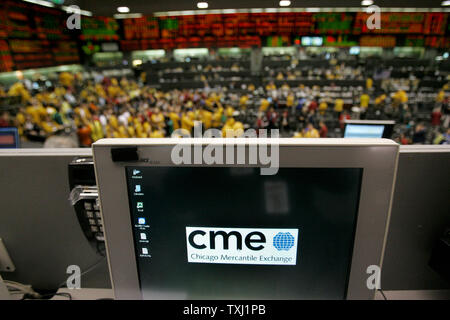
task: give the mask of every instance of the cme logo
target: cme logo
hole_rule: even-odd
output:
[[[287,228],[258,228],[196,227],[186,227],[186,241],[188,262],[193,263],[213,263],[236,264],[269,265],[296,265],[297,253],[297,248],[299,229]]]
[[[258,251],[263,249],[267,239],[263,233],[255,231],[249,233],[244,236],[238,231],[212,230],[208,232],[201,230],[194,230],[188,234],[188,241],[191,246],[196,249],[216,249],[217,242],[221,242],[223,250],[229,250],[231,239],[234,239],[235,247],[230,250],[242,250],[243,245],[245,245],[247,249],[254,251]]]
[[[273,245],[278,251],[282,251],[283,250],[287,251],[293,247],[295,243],[295,238],[289,232],[283,233],[284,232],[279,232],[273,239]]]

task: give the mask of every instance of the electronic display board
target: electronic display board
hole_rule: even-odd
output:
[[[68,16],[64,11],[53,8],[32,4],[20,1],[6,0],[0,2],[0,46],[0,71],[10,71],[30,68],[43,67],[72,63],[76,63],[80,60],[76,40],[65,25]]]
[[[445,35],[448,22],[448,14],[439,12],[426,13],[386,12],[381,15],[381,29],[369,30],[366,24],[367,20],[370,15],[364,12],[322,12],[318,13],[304,12],[263,12],[255,13],[206,14],[157,17],[148,16],[136,19],[124,19],[123,24],[124,39],[121,43],[121,49],[125,51],[133,50],[182,48],[191,47],[222,47],[281,46],[302,45],[301,41],[302,37],[324,36],[322,45],[342,47],[349,46],[371,46],[392,47],[396,45],[414,46],[445,47],[447,41]]]
[[[0,5],[0,71],[5,71],[80,62],[79,50],[88,45],[100,46],[104,42],[116,42],[120,44],[120,50],[125,51],[156,49],[170,49],[196,47],[238,47],[245,48],[265,46],[319,45],[339,47],[362,46],[372,46],[387,47],[401,46],[449,48],[449,13],[439,12],[384,12],[380,15],[381,29],[369,29],[366,24],[369,14],[362,12],[259,12],[181,15],[177,16],[146,16],[117,20],[110,17],[81,17],[81,30],[71,31],[64,27],[69,14],[61,10],[14,0],[1,0]],[[304,39],[322,39],[321,44],[300,41]]]
[[[119,28],[119,24],[114,18],[106,17],[88,17],[82,16],[81,21],[81,31],[80,40],[92,40],[96,41],[101,40],[118,40],[119,37],[117,32]]]
[[[381,28],[368,29],[366,22],[370,15],[363,12],[356,13],[355,24],[353,29],[355,34],[364,34],[369,33],[382,34],[424,34],[441,35],[445,34],[445,28],[447,21],[447,13],[403,13],[383,12],[380,16]]]
[[[353,15],[350,13],[316,13],[313,17],[315,24],[315,33],[320,34],[331,34],[340,33],[347,34],[352,32]]]

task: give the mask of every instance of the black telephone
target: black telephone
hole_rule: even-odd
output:
[[[96,184],[94,165],[92,157],[77,157],[68,166],[70,194],[69,200],[74,208],[79,222],[84,234],[93,248],[101,255],[105,256],[105,250],[103,224],[98,201],[98,190]]]

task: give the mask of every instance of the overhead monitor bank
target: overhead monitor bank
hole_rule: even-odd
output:
[[[381,264],[399,146],[390,140],[375,139],[243,139],[105,139],[93,144],[94,160],[111,275],[116,299],[327,299],[372,299],[376,292],[367,287],[367,267]]]

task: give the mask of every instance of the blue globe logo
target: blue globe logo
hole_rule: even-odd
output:
[[[273,241],[273,246],[279,251],[283,250],[287,251],[293,247],[294,245],[294,237],[288,232],[284,233],[280,232],[278,234],[274,236]]]

